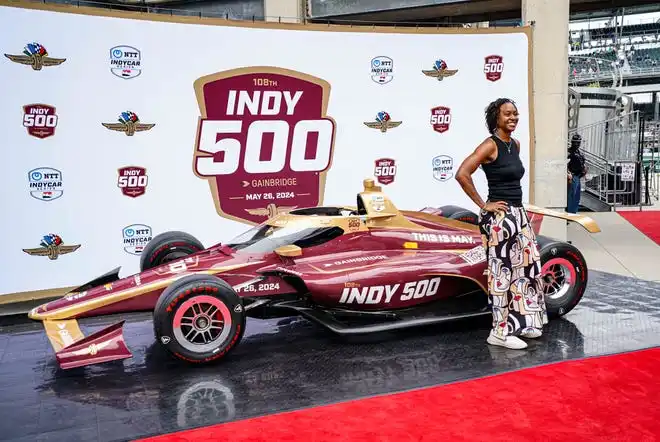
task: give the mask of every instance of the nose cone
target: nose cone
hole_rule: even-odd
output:
[[[35,320],[60,319],[66,319],[69,315],[62,311],[63,308],[70,307],[80,303],[80,299],[86,296],[87,292],[81,293],[69,293],[62,297],[37,306],[28,312],[28,318]]]
[[[52,301],[35,307],[28,312],[28,318],[35,320],[42,320],[46,319],[49,306],[55,301]]]
[[[28,316],[29,318],[34,320],[38,319],[38,313],[39,315],[41,308],[42,310],[42,306],[39,306],[32,309],[28,312]]]

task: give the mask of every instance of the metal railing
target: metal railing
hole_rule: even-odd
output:
[[[660,121],[642,121],[643,126],[640,158],[642,166],[648,182],[647,197],[650,201],[656,201],[660,200]]]
[[[582,137],[581,151],[602,159],[609,162],[622,161],[634,161],[638,160],[639,145],[640,115],[639,111],[635,111],[617,117],[588,125],[578,127],[569,131],[569,141],[575,132]]]
[[[660,170],[656,151],[648,151],[645,158],[643,146],[650,141],[644,135],[649,133],[645,128],[645,122],[640,119],[639,110],[612,119],[569,130],[569,141],[576,132],[582,137],[581,149],[586,161],[587,173],[583,180],[583,191],[585,196],[600,203],[609,210],[619,207],[643,206],[652,205],[658,200],[659,194],[658,180],[660,175],[653,168]],[[660,135],[660,131],[655,131],[656,137]]]
[[[588,171],[584,178],[583,191],[588,197],[599,201],[610,210],[615,210],[619,207],[627,207],[638,206],[640,210],[644,206],[652,205],[658,200],[657,175],[650,173],[649,167],[645,167],[641,161],[618,161],[610,162],[585,152],[586,163]]]
[[[660,41],[660,33],[655,30],[624,30],[622,35],[618,35],[614,38],[603,38],[598,36],[580,41],[579,37],[569,37],[569,51],[580,51],[612,47],[617,44],[630,45],[649,43],[654,43]]]
[[[620,79],[654,77],[660,76],[660,65],[656,66],[644,67],[636,67],[632,66],[628,69],[622,69],[610,66],[602,67],[597,72],[579,72],[575,74],[570,72],[571,68],[569,67],[569,81],[582,83],[585,82],[612,80],[616,82]]]

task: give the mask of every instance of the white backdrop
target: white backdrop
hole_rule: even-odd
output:
[[[2,233],[0,294],[78,285],[121,264],[121,277],[139,270],[139,244],[124,244],[125,227],[136,225],[142,239],[170,229],[184,230],[198,237],[206,245],[228,240],[251,226],[246,222],[219,216],[208,182],[193,173],[193,158],[200,112],[193,84],[198,78],[232,69],[265,66],[287,69],[320,78],[331,85],[327,113],[335,122],[334,153],[321,203],[354,205],[364,177],[373,177],[376,159],[394,159],[397,168],[394,181],[382,187],[400,208],[409,209],[454,204],[476,209],[452,177],[459,164],[488,134],[484,122],[484,107],[499,96],[515,99],[521,116],[515,137],[521,141],[521,155],[527,172],[523,185],[526,201],[529,190],[530,130],[528,37],[524,32],[475,34],[417,34],[276,29],[171,23],[0,7],[1,54],[21,55],[27,43],[37,42],[47,49],[49,57],[67,59],[62,63],[37,70],[3,56],[0,62],[0,132],[2,136]],[[42,104],[54,107],[57,119],[54,135],[44,138],[32,137],[23,123],[25,105]],[[43,167],[57,170],[61,175],[61,196],[44,201],[31,194],[29,172]],[[145,193],[134,198],[123,194],[118,185],[118,169],[131,166],[145,168],[148,179]],[[54,259],[26,254],[22,249],[39,247],[40,238],[50,233],[61,235],[64,245],[81,245],[76,251]],[[101,123],[115,123],[124,110],[138,114],[141,123],[156,125],[132,136],[105,128]],[[139,51],[139,64],[122,79],[121,63],[111,64],[111,48],[117,47],[127,55]],[[440,106],[451,108],[451,126],[442,134],[431,129],[431,109]],[[363,124],[374,120],[381,110],[403,124],[384,133]],[[500,80],[490,81],[484,71],[485,57],[500,55],[504,67]],[[432,69],[436,60],[445,60],[448,69],[458,69],[457,73],[440,81],[421,72]],[[372,76],[371,62],[375,58],[392,61],[393,71],[382,80]],[[434,178],[433,158],[441,156],[448,168]],[[485,199],[487,185],[482,171],[475,173],[475,183]],[[295,199],[277,205],[294,206]]]

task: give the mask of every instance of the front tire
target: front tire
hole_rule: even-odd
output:
[[[586,289],[588,280],[588,270],[585,259],[581,252],[571,244],[542,237],[538,237],[539,248],[544,285],[544,294],[548,317],[552,319],[563,316],[575,308],[582,298]]]
[[[174,356],[185,361],[200,364],[205,364],[224,358],[240,341],[245,330],[246,318],[242,300],[226,282],[216,276],[202,275],[191,275],[179,279],[162,292],[154,309],[154,330],[156,339]]]
[[[191,255],[205,249],[201,242],[191,235],[187,233],[178,231],[163,232],[150,240],[141,253],[140,262],[140,270],[144,271],[181,258]]]

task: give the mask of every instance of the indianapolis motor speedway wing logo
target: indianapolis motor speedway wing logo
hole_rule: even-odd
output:
[[[118,123],[101,123],[103,126],[112,131],[124,132],[128,136],[132,136],[137,132],[147,131],[153,128],[156,125],[152,123],[146,124],[141,122],[137,114],[129,110],[121,113],[117,119]]]
[[[10,60],[19,64],[31,66],[33,70],[40,71],[44,67],[58,66],[67,60],[64,58],[56,58],[50,57],[46,47],[37,42],[33,42],[25,45],[24,49],[22,54],[3,54]]]
[[[30,255],[37,256],[46,256],[51,260],[56,260],[61,255],[68,254],[73,252],[80,248],[80,244],[74,245],[65,245],[61,237],[56,234],[51,233],[43,236],[40,242],[40,247],[35,248],[23,249],[24,252]]]
[[[398,127],[402,124],[402,121],[392,121],[391,117],[389,113],[385,111],[381,111],[376,114],[375,121],[364,122],[364,125],[370,128],[375,129],[379,129],[383,133],[387,132],[390,129]]]
[[[422,70],[422,73],[427,76],[437,79],[437,81],[442,81],[445,77],[449,77],[455,75],[458,71],[458,69],[449,69],[447,64],[443,59],[439,59],[434,62],[432,69],[428,70]]]
[[[325,187],[326,174],[332,163],[336,128],[335,121],[327,113],[331,85],[324,80],[301,72],[276,67],[250,67],[225,71],[199,78],[194,83],[200,114],[193,156],[193,170],[196,176],[208,181],[217,212],[222,217],[251,224],[260,223],[273,215],[297,206],[308,207],[322,204]]]

